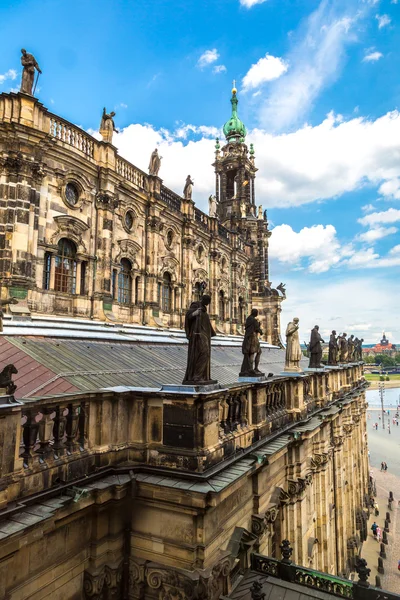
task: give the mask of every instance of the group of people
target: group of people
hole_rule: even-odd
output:
[[[381,463],[381,471],[385,471],[386,472],[388,468],[387,463],[383,461]]]
[[[379,542],[380,542],[382,535],[382,530],[376,522],[374,521],[371,527],[374,539],[375,539]]]

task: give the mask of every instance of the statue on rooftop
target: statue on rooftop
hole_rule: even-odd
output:
[[[194,182],[191,178],[189,174],[186,179],[185,186],[184,185],[183,195],[186,200],[191,200],[192,198],[192,193]]]
[[[252,309],[250,316],[247,317],[245,325],[245,334],[242,346],[242,352],[244,356],[239,377],[251,377],[265,375],[258,368],[261,356],[261,349],[259,337],[263,333],[261,329],[260,323],[257,318],[258,314],[258,309]]]
[[[113,117],[117,114],[113,111],[109,113],[106,112],[106,108],[103,108],[103,112],[100,127],[100,133],[103,137],[103,141],[108,143],[112,143],[113,133],[114,131],[117,132],[114,122]]]
[[[347,333],[343,333],[338,339],[339,351],[340,351],[339,360],[340,363],[345,363],[347,362],[348,354],[348,350]]]
[[[361,362],[363,361],[362,350],[362,346],[364,339],[365,338],[361,338],[358,342],[357,349],[357,354],[356,361],[357,359],[360,363]]]
[[[352,333],[348,339],[348,355],[347,360],[349,363],[353,362],[354,358],[354,352],[355,348],[354,343],[354,336]]]
[[[36,60],[33,55],[28,53],[25,49],[22,49],[21,63],[23,67],[21,86],[20,90],[21,92],[29,95],[33,95],[34,91],[33,87],[34,83],[35,72],[35,68],[39,76],[42,72]]]
[[[213,218],[215,218],[217,215],[217,203],[215,195],[210,195],[209,198],[209,216]]]
[[[161,162],[162,157],[158,155],[158,149],[156,148],[152,153],[150,159],[148,170],[149,170],[149,175],[154,176],[158,176],[159,170],[160,170]]]
[[[328,365],[335,366],[337,365],[338,348],[338,344],[335,330],[333,330],[330,336],[329,344],[328,359]]]
[[[3,318],[4,314],[2,308],[3,307],[12,304],[18,304],[18,300],[16,298],[12,297],[8,299],[0,300],[0,332],[3,332]]]
[[[301,358],[302,354],[299,339],[299,320],[296,316],[291,323],[289,322],[286,329],[286,344],[285,371],[292,372],[301,372],[300,363]]]
[[[258,210],[258,217],[257,215],[258,220],[263,220],[263,212],[262,205],[259,205]]]
[[[244,202],[243,200],[240,204],[241,218],[245,219],[247,215],[247,208],[245,200]]]
[[[211,379],[211,337],[217,335],[212,327],[208,313],[207,308],[211,301],[210,295],[203,295],[200,300],[192,303],[186,313],[185,320],[185,330],[186,336],[189,341],[188,350],[187,367],[183,382],[183,385],[205,385],[217,383],[217,381]]]
[[[319,326],[317,325],[311,330],[311,334],[309,346],[310,355],[309,368],[321,368],[322,350],[321,343],[325,343],[321,336],[319,332]]]

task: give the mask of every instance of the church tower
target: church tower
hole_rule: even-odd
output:
[[[253,308],[257,308],[263,323],[264,336],[266,340],[280,346],[280,304],[285,297],[284,286],[273,289],[269,280],[268,248],[271,232],[268,228],[267,212],[256,206],[255,180],[257,169],[255,165],[255,151],[252,143],[248,148],[246,141],[246,128],[238,115],[238,105],[237,90],[234,83],[231,98],[232,114],[223,127],[226,143],[221,147],[219,139],[216,140],[214,165],[216,180],[217,215],[221,224],[228,230],[236,233],[242,239],[246,252],[250,259],[249,264],[250,301]]]

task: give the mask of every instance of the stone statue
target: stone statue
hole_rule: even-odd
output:
[[[309,368],[321,368],[322,350],[321,343],[325,343],[321,336],[319,332],[319,326],[317,325],[311,330],[311,334],[309,346],[310,355]]]
[[[263,214],[264,218],[265,221],[269,220],[268,219],[267,209],[265,209]]]
[[[192,198],[192,191],[194,183],[192,180],[190,175],[188,175],[186,179],[185,186],[184,185],[183,195],[186,200],[191,200]]]
[[[258,309],[252,309],[250,316],[247,317],[245,325],[245,334],[242,346],[242,352],[244,356],[239,377],[251,377],[265,375],[258,368],[261,356],[261,349],[259,337],[263,333],[260,326],[260,323],[257,318],[258,314]]]
[[[159,176],[158,175],[160,169],[162,157],[158,155],[158,149],[156,148],[152,153],[150,159],[148,170],[149,170],[149,175],[155,176]]]
[[[338,339],[339,343],[339,352],[340,350],[339,361],[341,363],[346,363],[347,361],[348,356],[348,352],[347,333],[343,333]]]
[[[245,201],[242,201],[240,204],[241,218],[246,218],[247,214],[247,207]]]
[[[357,358],[359,362],[361,362],[363,361],[362,350],[362,345],[364,340],[362,337],[358,342],[357,354]]]
[[[291,323],[289,322],[286,329],[286,346],[285,371],[301,372],[300,363],[301,358],[302,354],[299,339],[299,320],[296,316]]]
[[[12,375],[19,373],[14,364],[8,364],[0,373],[0,389],[5,389],[7,395],[11,395],[16,391],[17,386],[12,380]]]
[[[258,210],[258,217],[257,215],[258,220],[263,220],[263,214],[262,205],[259,205]]]
[[[16,298],[12,297],[10,299],[0,300],[0,332],[3,332],[3,318],[4,314],[2,310],[2,307],[12,304],[18,304],[18,300]]]
[[[348,355],[347,360],[349,363],[353,362],[354,358],[354,349],[355,351],[354,342],[354,336],[352,333],[348,339]]]
[[[34,81],[35,73],[35,68],[40,75],[42,72],[36,60],[33,55],[28,53],[25,49],[22,49],[21,63],[23,67],[21,86],[20,91],[25,94],[32,95],[35,90],[33,90]]]
[[[330,337],[329,344],[328,361],[328,365],[336,366],[337,364],[338,348],[338,344],[335,330],[333,330]]]
[[[186,336],[189,341],[188,350],[187,368],[183,382],[183,385],[204,385],[218,383],[214,380],[211,380],[210,370],[211,362],[211,337],[215,336],[216,334],[212,327],[207,310],[207,306],[211,303],[211,297],[208,295],[203,295],[200,300],[192,303],[185,316],[185,330]]]
[[[209,198],[209,216],[215,218],[217,215],[217,203],[216,198],[214,195],[210,195]]]
[[[117,132],[114,122],[113,118],[116,113],[114,112],[106,113],[106,108],[103,108],[103,112],[100,127],[100,133],[103,137],[103,141],[108,143],[112,143],[113,133],[114,131]]]

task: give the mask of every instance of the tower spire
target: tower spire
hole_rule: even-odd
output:
[[[223,131],[227,141],[243,142],[246,135],[246,130],[245,126],[241,120],[239,119],[237,111],[238,103],[236,84],[236,80],[233,80],[232,96],[231,97],[232,113],[230,119],[224,124]]]

